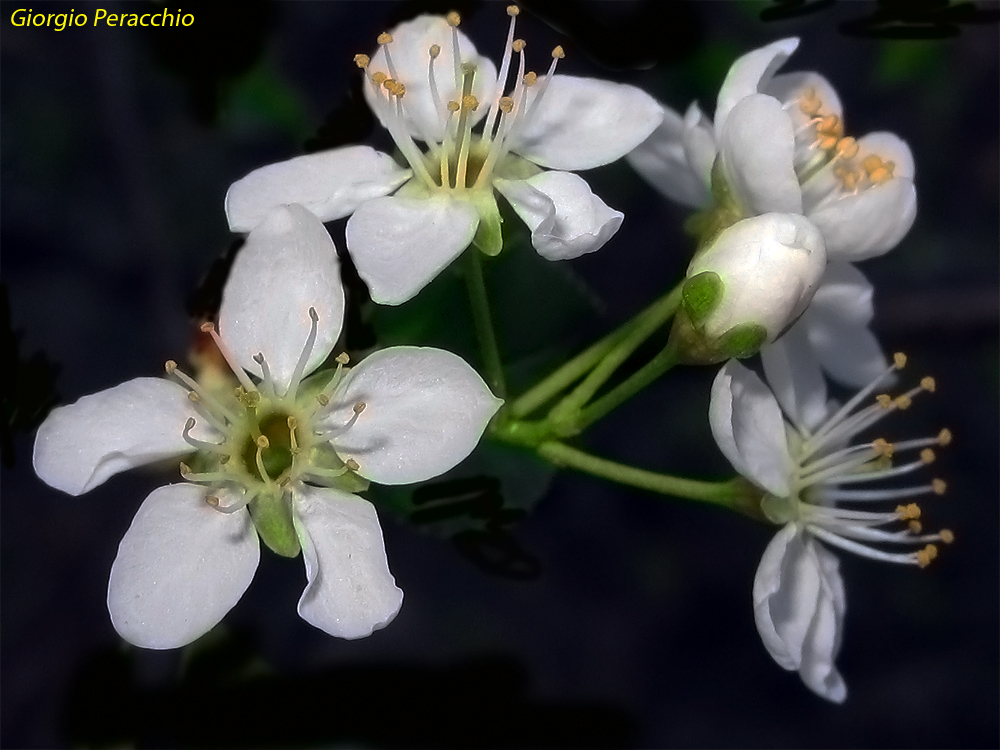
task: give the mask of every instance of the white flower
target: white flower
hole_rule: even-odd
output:
[[[916,214],[913,159],[907,144],[891,133],[872,133],[858,140],[845,136],[840,100],[828,80],[814,72],[773,75],[798,46],[798,39],[784,39],[746,54],[733,64],[718,94],[714,126],[694,102],[683,117],[668,109],[658,130],[627,158],[635,169],[669,198],[692,207],[710,207],[714,192],[723,221],[770,211],[804,213],[823,235],[830,265],[811,306],[787,336],[800,340],[793,344],[784,337],[772,347],[794,346],[797,358],[808,359],[841,383],[860,387],[886,366],[885,355],[867,327],[871,319],[871,286],[849,263],[882,254],[895,247],[912,225]]]
[[[745,216],[774,211],[805,214],[822,231],[831,260],[856,261],[882,254],[896,245],[911,227],[916,214],[913,159],[907,144],[891,133],[872,133],[857,140],[845,135],[842,107],[835,91],[825,78],[814,72],[774,74],[798,46],[798,38],[783,39],[742,56],[732,66],[718,94],[714,124],[710,123],[694,102],[683,119],[668,109],[658,130],[627,158],[635,169],[670,198],[698,208],[708,204],[713,179],[721,179],[738,210]],[[717,174],[713,178],[712,167],[718,161]]]
[[[472,451],[499,404],[475,371],[455,355],[438,349],[401,347],[375,352],[348,372],[341,354],[337,370],[312,373],[330,354],[341,332],[344,300],[335,248],[322,223],[300,205],[275,208],[250,234],[232,268],[220,312],[219,332],[205,324],[241,385],[234,390],[198,383],[167,362],[168,379],[137,378],[54,410],[39,429],[34,450],[34,469],[46,483],[76,496],[90,490],[117,473],[149,462],[192,455],[180,469],[187,482],[160,487],[146,498],[121,543],[110,577],[108,604],[115,629],[132,644],[157,649],[181,647],[209,630],[235,605],[251,581],[259,559],[258,534],[274,551],[291,557],[303,551],[308,584],[298,604],[299,615],[318,628],[341,638],[361,638],[392,621],[403,598],[389,571],[375,507],[353,493],[371,481],[398,485],[433,477],[454,466]]]
[[[952,435],[945,429],[938,436],[891,443],[883,439],[851,445],[851,441],[893,411],[907,408],[917,392],[934,390],[934,380],[925,377],[919,386],[893,399],[887,394],[876,395],[872,404],[861,407],[906,361],[897,353],[894,363],[840,408],[827,403],[825,387],[779,369],[767,372],[774,393],[752,372],[734,360],[723,367],[713,383],[709,421],[717,443],[737,471],[763,491],[762,509],[770,520],[783,525],[763,555],[753,586],[754,615],[763,643],[779,666],[798,671],[804,683],[823,698],[840,703],[846,698],[846,687],[834,663],[841,644],[845,599],[836,557],[818,541],[875,560],[925,566],[937,555],[936,541],[951,543],[954,534],[945,529],[935,534],[922,534],[917,504],[898,505],[893,511],[860,510],[850,506],[903,500],[924,494],[943,494],[946,485],[939,479],[917,486],[852,490],[856,484],[894,478],[921,468],[935,460],[931,446],[949,444]],[[919,451],[919,459],[893,466],[892,458],[908,451]],[[882,548],[894,545],[921,545],[921,550],[892,553]],[[886,530],[895,523],[903,526],[900,530]]]
[[[410,169],[401,169],[391,157],[360,145],[295,158],[256,170],[230,186],[225,206],[232,231],[248,231],[276,204],[299,202],[325,222],[350,215],[346,230],[348,249],[375,302],[396,305],[410,299],[472,243],[490,256],[501,252],[501,220],[493,190],[502,194],[531,231],[532,245],[548,260],[568,259],[597,250],[618,230],[624,215],[606,206],[573,171],[597,167],[616,160],[640,144],[660,122],[663,111],[655,101],[634,87],[592,79],[553,74],[562,48],[555,48],[547,75],[525,72],[524,42],[514,38],[515,6],[509,7],[510,28],[499,72],[457,28],[459,15],[421,16],[380,35],[376,54],[355,57],[366,78],[365,97],[382,125],[387,129]],[[518,68],[512,90],[504,95],[515,54]],[[472,129],[485,118],[481,132]]]

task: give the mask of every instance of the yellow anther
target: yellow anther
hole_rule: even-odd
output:
[[[843,186],[846,191],[852,192],[857,188],[860,181],[860,173],[853,171],[846,171],[841,177]]]
[[[877,155],[873,154],[866,157],[862,162],[862,166],[867,173],[871,175],[877,170],[883,167],[882,160]]]
[[[172,374],[177,368],[177,363],[172,360],[167,360],[165,363],[164,368],[167,374]]]
[[[893,359],[896,369],[902,369],[906,366],[907,358],[905,354],[901,352],[898,352],[893,354]]]
[[[515,17],[515,16],[519,15],[519,8],[515,5],[509,5],[506,9],[507,15],[511,17]]]
[[[915,503],[909,503],[911,504],[897,506],[896,513],[901,520],[919,520],[921,513],[919,506]]]
[[[561,45],[557,45],[552,51],[551,56],[555,59],[562,59],[565,57],[565,53]]]
[[[833,114],[822,117],[817,125],[817,132],[822,135],[831,136],[839,139],[843,134],[843,127],[840,118]]]
[[[884,168],[879,168],[870,174],[869,178],[873,184],[883,184],[892,178],[892,175],[890,171]]]
[[[942,542],[946,544],[952,544],[955,538],[954,533],[949,529],[942,529],[939,533]]]
[[[261,434],[256,440],[256,445],[261,449],[269,447],[269,441],[267,437]]]
[[[500,99],[499,104],[501,110],[505,113],[510,113],[514,108],[514,100],[510,97],[505,96]]]
[[[937,437],[938,444],[942,446],[948,446],[952,441],[953,436],[949,429],[943,428],[939,433]]]
[[[939,478],[932,479],[932,489],[935,494],[940,496],[945,494],[947,490],[947,483],[943,480]]]
[[[436,59],[440,55],[441,49],[438,44],[432,44],[429,50],[429,54],[432,59]]]
[[[344,365],[348,364],[350,360],[349,355],[345,352],[341,352],[343,353],[338,354],[335,360],[338,363]]]
[[[891,457],[894,453],[894,445],[881,437],[872,442],[872,446],[871,446],[877,455]]]
[[[359,68],[363,69],[367,68],[370,63],[370,57],[365,54],[357,54],[354,58],[354,62]]]
[[[202,399],[201,398],[198,393],[193,391],[189,391],[187,396],[190,401],[194,403],[200,403]]]
[[[523,79],[524,85],[530,86],[536,83],[537,79],[537,74],[531,70],[530,72],[526,73]]]
[[[462,108],[470,111],[474,111],[478,109],[479,103],[477,98],[473,95],[469,94],[462,98]]]
[[[453,100],[448,102],[447,107],[450,112],[455,112],[459,110],[461,105],[456,101]]]
[[[513,51],[519,53],[523,51],[526,45],[525,40],[521,39],[517,39],[513,41],[511,46]]]
[[[859,148],[856,140],[852,137],[843,137],[837,141],[836,148],[838,156],[845,159],[852,159],[857,155]]]
[[[316,395],[316,399],[320,405],[325,407],[330,403],[330,399],[325,395],[320,393]]]
[[[205,497],[205,502],[212,507],[218,507],[220,503],[220,499],[216,496],[210,494]]]
[[[179,467],[180,474],[184,477],[189,476],[192,472],[190,466],[183,462],[180,462]]]
[[[350,470],[355,472],[359,470],[360,468],[359,464],[352,458],[349,458],[345,463],[346,467]]]
[[[392,35],[388,32],[383,32],[379,34],[376,40],[378,45],[383,45],[391,43],[393,39]]]
[[[921,533],[923,529],[922,525],[919,521],[911,520],[908,524],[908,529],[911,534],[917,535]]]
[[[920,386],[926,391],[931,392],[935,392],[936,383],[933,377],[928,376],[921,379]]]
[[[932,544],[928,544],[921,550],[916,553],[918,566],[923,568],[929,565],[931,561],[937,557],[938,551],[936,546]]]
[[[925,464],[929,464],[935,462],[936,456],[931,448],[926,448],[921,451],[920,456],[920,460]]]
[[[405,93],[405,85],[400,82],[393,79],[386,79],[382,84],[385,89],[395,96],[402,97]]]
[[[457,27],[461,23],[461,18],[459,14],[455,11],[451,11],[446,15],[445,19],[448,24],[453,27]]]
[[[293,431],[298,425],[298,421],[295,416],[289,415],[286,420],[288,428]]]
[[[210,333],[215,330],[215,326],[213,323],[205,321],[207,322],[201,323],[200,330],[205,333]]]
[[[814,117],[818,115],[822,107],[822,103],[817,94],[814,88],[809,88],[803,95],[799,101],[799,105],[802,112],[810,117]]]
[[[367,406],[365,402],[359,401],[354,405],[353,410],[355,414],[361,414],[365,410]]]
[[[895,400],[895,404],[900,410],[904,410],[909,408],[912,404],[912,399],[904,394],[899,396]]]
[[[893,401],[891,397],[887,394],[880,394],[876,396],[876,401],[880,407],[887,409],[892,405]]]
[[[820,138],[817,145],[820,150],[829,151],[835,148],[838,142],[838,137],[835,135],[828,135]]]
[[[389,78],[383,71],[378,71],[373,74],[371,79],[373,84],[376,86],[382,85]]]

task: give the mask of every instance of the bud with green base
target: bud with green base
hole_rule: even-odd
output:
[[[798,214],[770,213],[738,221],[717,234],[691,261],[682,292],[682,301],[671,331],[671,344],[677,351],[678,361],[689,364],[709,364],[753,355],[765,344],[773,342],[808,306],[826,266],[826,253],[822,235],[808,219]]]

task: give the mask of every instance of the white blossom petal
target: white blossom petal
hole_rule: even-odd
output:
[[[663,119],[663,108],[649,95],[633,86],[594,79],[556,74],[549,81],[542,77],[528,89],[525,120],[518,122],[512,150],[539,165],[553,169],[576,171],[605,165],[622,157],[637,147],[650,136]]]
[[[366,146],[350,146],[297,157],[259,168],[232,184],[226,194],[225,207],[230,229],[235,232],[249,232],[277,206],[298,203],[325,222],[348,216],[364,201],[389,194],[410,178],[412,172],[399,166],[390,156]]]
[[[911,227],[916,215],[916,191],[912,182],[905,179],[893,179],[886,183],[852,195],[846,195],[834,201],[828,201],[809,213],[809,217],[823,233],[831,259],[854,262],[881,255],[896,246]]]
[[[471,244],[479,223],[479,215],[473,204],[443,196],[416,198],[391,196],[370,201],[359,208],[348,221],[346,232],[348,248],[360,276],[367,284],[373,301],[380,304],[398,305],[412,298]]]
[[[737,59],[731,67],[719,91],[714,119],[716,139],[721,141],[721,134],[732,109],[743,98],[765,90],[774,74],[797,48],[799,42],[798,38],[786,38],[750,52]]]
[[[694,173],[702,183],[706,202],[710,195],[711,173],[718,151],[712,122],[704,114],[696,102],[692,102],[685,114],[683,139],[685,152],[689,163]]]
[[[782,497],[788,495],[792,464],[786,441],[785,426],[778,403],[772,393],[756,374],[735,360],[730,360],[718,373],[712,385],[709,416],[711,430],[720,448],[738,472],[771,493]]]
[[[310,334],[312,323],[309,310],[314,307],[318,316],[317,335],[304,371],[306,375],[326,359],[341,334],[345,301],[336,249],[325,227],[315,216],[301,206],[293,204],[275,209],[251,232],[235,260],[224,291],[219,317],[219,333],[243,368],[260,376],[263,370],[252,357],[262,353],[279,394],[286,391]]]
[[[194,448],[183,439],[183,431],[189,417],[198,420],[192,435],[203,440],[211,440],[215,433],[198,413],[183,387],[164,378],[136,378],[106,390],[85,396],[74,403],[54,408],[39,428],[34,445],[33,464],[37,475],[49,485],[75,496],[89,491],[117,473],[142,465],[192,452]]]
[[[649,183],[668,198],[685,206],[700,207],[708,201],[709,195],[707,184],[691,164],[685,146],[685,120],[675,111],[665,107],[663,121],[646,140],[626,156],[628,163]]]
[[[829,376],[841,384],[859,388],[872,381],[886,370],[888,364],[885,355],[877,339],[868,327],[873,317],[873,287],[859,270],[847,263],[830,263],[810,306],[795,326],[804,331],[814,356]]]
[[[795,137],[791,119],[776,98],[761,94],[755,94],[744,98],[733,107],[719,138],[719,152],[723,170],[729,186],[747,214],[758,214],[770,212],[802,213],[802,192],[794,169]]]
[[[373,353],[352,369],[338,392],[336,405],[326,420],[329,425],[345,424],[352,418],[354,405],[361,401],[366,405],[354,425],[332,440],[336,451],[345,461],[352,457],[360,466],[359,475],[381,484],[406,484],[438,476],[456,465],[472,452],[489,422],[503,402],[494,397],[480,376],[463,359],[447,351],[432,348],[396,347]]]
[[[591,191],[585,180],[577,175],[567,172],[547,171],[525,180],[494,180],[495,187],[510,203],[514,210],[531,230],[532,245],[547,260],[561,260],[573,258],[600,249],[620,228],[624,214],[609,207]]]
[[[846,685],[834,663],[840,648],[846,604],[845,595],[837,557],[814,540],[809,540],[808,547],[819,570],[820,591],[815,614],[805,641],[799,673],[804,684],[822,697],[836,703],[843,703],[847,694]]]
[[[494,64],[487,58],[478,54],[474,44],[462,31],[449,25],[442,16],[422,15],[398,25],[391,30],[392,41],[385,47],[381,46],[373,53],[366,73],[381,72],[405,85],[405,94],[401,100],[403,121],[410,135],[420,140],[432,139],[440,143],[445,135],[446,112],[443,108],[449,100],[461,101],[463,81],[456,78],[452,36],[457,35],[460,63],[474,66],[476,71],[471,92],[481,103],[489,102],[495,92],[497,73]],[[363,95],[382,125],[386,127],[387,106],[385,96],[378,102],[371,84],[366,81]],[[430,81],[431,62],[429,50],[435,44],[441,49],[433,64],[433,72],[439,98],[435,101]],[[485,116],[490,107],[481,105],[471,113],[472,125]],[[392,62],[391,69],[386,59],[386,47]]]
[[[812,432],[828,417],[826,387],[821,368],[808,338],[803,316],[791,328],[776,341],[761,348],[760,352],[766,379],[783,410],[797,427]]]
[[[298,604],[298,613],[304,620],[333,636],[348,639],[363,638],[390,623],[401,607],[403,592],[397,587],[388,567],[381,529],[374,506],[366,500],[339,490],[301,485],[293,491],[293,522],[302,548],[308,582]]]
[[[140,647],[154,649],[178,648],[191,642],[215,626],[238,601],[251,582],[259,560],[259,542],[248,512],[244,508],[229,515],[215,510],[205,502],[206,489],[192,484],[176,484],[158,488],[146,498],[121,542],[111,573],[108,594],[108,606],[114,627],[125,640]]]
[[[844,592],[836,557],[820,545],[794,523],[788,523],[776,534],[764,552],[753,584],[753,601],[755,620],[764,645],[777,663],[787,670],[798,670],[804,683],[822,697],[838,703],[846,699],[846,687],[834,664],[840,646],[845,604]]]

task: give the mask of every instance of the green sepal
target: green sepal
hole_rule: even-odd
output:
[[[277,554],[286,557],[297,557],[301,548],[293,525],[290,496],[276,487],[273,492],[261,492],[249,505],[250,514],[259,535],[269,549]]]
[[[724,359],[734,358],[739,359],[744,359],[758,352],[767,339],[767,332],[765,327],[759,324],[750,322],[737,325],[727,331],[716,341],[715,346]]]
[[[480,220],[476,233],[473,239],[472,244],[486,255],[492,257],[498,255],[503,248],[502,226],[503,222],[492,189],[487,190],[473,190],[468,193],[471,202],[479,214]]]
[[[742,207],[733,194],[725,178],[721,163],[721,158],[717,156],[711,171],[711,192],[714,199],[714,204],[695,213],[686,220],[684,226],[684,231],[698,240],[698,244],[694,257],[711,245],[721,232],[747,216]]]
[[[705,271],[686,280],[682,288],[682,303],[684,310],[694,325],[700,325],[717,306],[722,297],[725,287],[719,275],[712,271]]]

